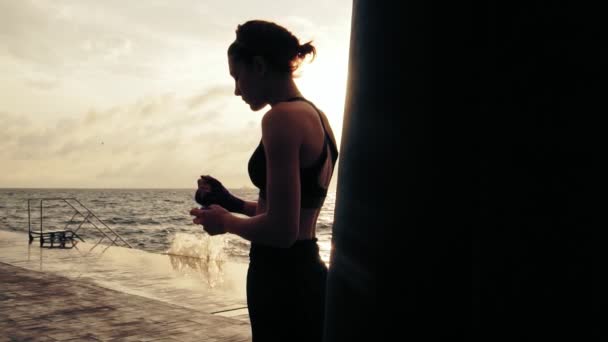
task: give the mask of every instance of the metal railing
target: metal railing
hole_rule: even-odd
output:
[[[44,241],[44,237],[63,233],[64,238],[67,231],[71,237],[76,237],[82,240],[77,233],[85,223],[89,223],[100,232],[103,236],[98,243],[107,238],[113,243],[110,245],[118,245],[117,241],[121,241],[127,247],[131,248],[133,247],[116,232],[105,223],[89,209],[76,198],[33,198],[28,200],[28,225],[30,244],[34,238],[34,234],[39,236],[42,245]],[[75,211],[70,220],[68,220],[63,230],[45,233],[43,229],[44,224],[43,221],[44,216],[43,211],[44,208],[43,201],[59,201],[65,203]],[[40,219],[40,232],[34,232],[32,228],[32,211],[36,208],[31,203],[35,201],[39,201]],[[78,215],[83,219],[75,230],[68,229],[68,227]],[[108,234],[113,235],[113,237],[109,236]],[[53,243],[52,237],[50,242]]]

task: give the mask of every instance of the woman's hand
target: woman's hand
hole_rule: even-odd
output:
[[[226,218],[231,214],[227,210],[222,207],[218,205],[213,204],[206,208],[202,209],[198,208],[194,208],[190,211],[190,215],[195,216],[192,223],[203,225],[203,229],[210,235],[216,235],[223,234],[227,232],[225,225]]]
[[[198,189],[200,189],[206,192],[211,192],[212,190],[211,186],[205,177],[211,177],[209,176],[201,176],[197,181]]]
[[[208,175],[200,177],[197,182],[198,188],[195,195],[195,201],[205,207],[209,206],[213,204],[217,204],[225,208],[229,211],[239,213],[243,213],[244,201],[234,196],[225,188],[221,182]]]

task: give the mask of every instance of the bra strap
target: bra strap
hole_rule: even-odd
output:
[[[286,102],[301,101],[307,102],[309,104],[316,110],[319,116],[325,135],[325,137],[329,142],[331,146],[332,154],[332,160],[334,164],[337,159],[338,150],[334,143],[333,143],[332,139],[327,139],[328,135],[327,130],[325,126],[324,121],[321,115],[321,111],[318,109],[314,103],[305,98],[300,96],[298,96],[287,99]]]
[[[306,102],[312,106],[317,112],[319,116],[323,129],[326,135],[327,135],[327,131],[325,125],[324,126],[324,121],[321,115],[321,111],[315,106],[315,104],[303,97],[294,97],[287,99],[286,102],[302,101]]]

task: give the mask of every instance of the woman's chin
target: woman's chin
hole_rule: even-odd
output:
[[[258,111],[262,109],[267,105],[263,104],[260,104],[250,103],[249,105],[251,110],[254,111]]]

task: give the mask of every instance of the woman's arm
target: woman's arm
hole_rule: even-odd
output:
[[[250,217],[252,217],[256,215],[257,207],[257,202],[255,201],[244,201],[244,205],[242,211],[240,213]]]
[[[226,223],[227,231],[254,242],[264,243],[280,247],[289,247],[294,243],[298,236],[300,213],[300,195],[299,152],[302,139],[298,125],[298,116],[293,112],[277,110],[279,108],[272,110],[265,115],[262,121],[262,137],[265,150],[267,169],[266,212],[249,219],[242,219],[232,216]]]
[[[262,133],[267,165],[266,212],[249,218],[243,218],[232,215],[220,207],[211,206],[208,210],[193,210],[192,214],[197,216],[196,223],[201,223],[210,234],[233,233],[253,242],[279,247],[289,247],[296,241],[299,229],[300,211],[300,191],[299,152],[302,140],[301,131],[298,127],[298,118],[297,113],[282,111],[275,107],[265,115],[262,121]]]

